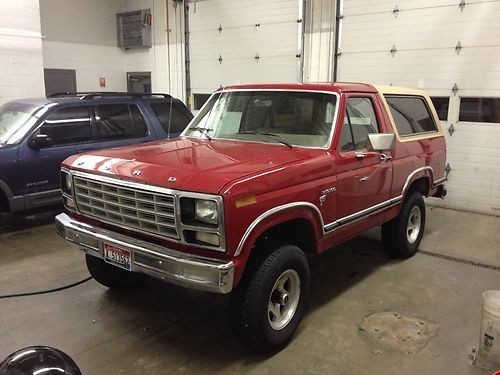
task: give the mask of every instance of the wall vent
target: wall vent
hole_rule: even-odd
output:
[[[144,9],[129,12],[119,13],[116,15],[117,19],[117,34],[118,46],[125,49],[140,48],[150,48],[152,45],[151,35],[152,17],[150,9]]]

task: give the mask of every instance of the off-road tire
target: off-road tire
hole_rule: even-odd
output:
[[[88,270],[91,275],[96,281],[105,286],[112,289],[121,290],[133,289],[143,284],[148,279],[147,275],[134,272],[130,272],[109,264],[99,258],[86,254],[86,262]]]
[[[412,191],[406,198],[402,206],[400,213],[393,219],[382,225],[382,239],[384,247],[393,258],[409,258],[416,254],[424,232],[426,219],[425,204],[422,194],[417,191]],[[416,232],[414,227],[418,224],[418,232]],[[410,217],[416,220],[410,222]],[[418,220],[416,218],[418,215]]]
[[[231,293],[232,326],[235,332],[247,345],[258,352],[267,353],[276,351],[284,347],[292,338],[303,315],[309,290],[309,267],[305,254],[295,245],[280,245],[267,249],[254,249],[260,252],[249,263],[244,275],[237,288]],[[277,317],[268,309],[274,299],[283,300],[285,295],[289,296],[290,307],[296,304],[291,301],[298,301],[292,314],[283,314],[287,319],[271,321]],[[283,284],[283,293],[279,292],[278,281],[288,277],[291,278]],[[293,311],[284,303],[282,312]],[[298,279],[299,289],[294,289],[292,285],[296,285]],[[276,311],[281,313],[281,308]],[[282,327],[276,328],[281,323]]]

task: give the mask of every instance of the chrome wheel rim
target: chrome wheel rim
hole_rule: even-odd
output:
[[[407,239],[410,244],[413,244],[417,239],[419,235],[421,228],[421,220],[422,220],[420,207],[414,206],[411,210],[408,220],[407,227]]]
[[[301,284],[299,275],[295,270],[289,269],[281,274],[276,281],[270,293],[268,305],[268,320],[270,325],[273,330],[281,330],[291,321],[296,312],[300,297]]]

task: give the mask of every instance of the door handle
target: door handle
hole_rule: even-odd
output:
[[[392,156],[390,155],[386,155],[388,154],[381,153],[380,156],[380,160],[383,162],[392,160]]]
[[[355,157],[358,159],[363,159],[366,155],[366,153],[357,151],[356,153],[355,151]]]

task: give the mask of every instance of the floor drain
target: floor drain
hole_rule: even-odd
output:
[[[500,271],[500,266],[485,263],[473,260],[463,258],[455,256],[448,255],[435,252],[424,250],[419,249],[418,252],[420,254],[437,258],[453,262],[470,265],[473,266],[491,270],[496,271]]]

